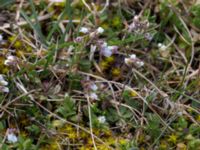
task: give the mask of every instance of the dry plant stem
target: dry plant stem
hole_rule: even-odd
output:
[[[107,82],[110,88],[112,93],[113,99],[117,102],[113,88],[109,81]],[[116,104],[115,107],[117,111],[119,116],[122,116],[118,107],[117,106]]]
[[[87,3],[85,0],[82,0],[82,2],[89,11],[93,14],[94,14],[93,10],[91,8]],[[106,2],[102,10],[97,13],[101,13],[100,14],[104,12],[109,5],[109,0],[106,0]]]
[[[90,100],[88,95],[87,93],[86,99],[87,97],[88,107],[89,120],[90,128],[90,134],[92,139],[93,145],[95,150],[97,150],[96,144],[94,138],[93,130],[92,123],[91,109],[91,105]]]
[[[100,12],[101,15],[105,10],[106,10],[109,5],[110,1],[109,3],[109,0],[106,0],[106,2],[103,8]]]
[[[8,133],[8,129],[7,129],[3,139],[0,144],[0,149],[1,149],[6,140],[6,137]]]
[[[20,16],[20,10],[23,6],[24,0],[20,0],[20,3],[17,9],[16,14],[15,21],[18,21]]]
[[[200,124],[190,115],[187,111],[183,111],[183,114],[187,116],[191,121],[199,126],[200,126]]]
[[[186,24],[179,13],[178,13],[174,7],[170,5],[169,8],[173,8],[171,9],[175,12],[173,13],[177,13],[176,14],[179,18],[181,22],[186,30],[191,40],[191,43],[188,43],[187,40],[186,40],[183,38],[190,46],[191,44],[191,57],[186,69],[186,72],[188,72],[188,68],[189,70],[191,66],[194,58],[194,44],[192,36],[189,29],[188,28]],[[175,27],[174,25],[175,30],[179,30]],[[181,34],[179,35],[182,37],[183,37]]]
[[[53,17],[53,13],[50,13],[42,16],[40,16],[36,19],[39,21],[43,21],[50,18],[52,15]],[[17,23],[13,25],[14,30],[15,29],[19,27],[20,26],[22,26],[28,24],[26,21],[20,21],[22,22],[17,22]],[[13,26],[11,24],[5,24],[2,26],[0,26],[0,30],[4,30],[8,28],[11,28]],[[33,22],[35,22],[35,19],[30,20]]]
[[[198,76],[199,74],[200,69],[196,69],[198,70],[195,70],[190,74],[188,76],[187,75],[185,79],[188,80],[192,79],[194,76]]]
[[[141,73],[134,68],[132,68],[133,73],[134,72],[144,79],[154,87],[163,98],[165,98],[169,97],[168,94],[167,94],[159,89],[153,82],[148,79]]]
[[[0,109],[5,109],[10,105],[15,102],[19,100],[23,97],[33,93],[40,90],[40,89],[36,90],[32,90],[26,93],[24,93],[21,95],[6,103],[4,106],[0,105]]]
[[[140,13],[139,14],[140,18],[141,17],[143,13],[149,5],[151,1],[152,0],[148,0],[145,4]]]
[[[93,12],[89,5],[87,4],[85,0],[82,0],[82,2],[85,6],[85,8],[86,6],[88,10],[93,14]]]

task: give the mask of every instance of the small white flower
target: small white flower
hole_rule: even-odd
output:
[[[17,60],[15,56],[9,55],[11,56],[8,56],[6,60],[4,62],[5,65],[10,66],[8,65],[13,65],[16,60]]]
[[[104,30],[102,27],[98,27],[97,29],[97,33],[100,34],[101,34],[105,31]]]
[[[81,27],[79,31],[80,32],[85,34],[89,32],[89,29],[85,27]]]
[[[94,91],[96,91],[98,88],[96,84],[92,83],[90,86],[90,89]]]
[[[12,143],[16,143],[18,140],[17,136],[13,133],[8,133],[7,136],[7,140]]]
[[[130,58],[125,58],[124,60],[125,64],[130,65],[134,64],[139,67],[140,67],[144,66],[144,62],[136,58],[138,57],[134,54],[132,54],[128,57]]]
[[[106,57],[110,57],[112,54],[113,53],[112,50],[107,47],[106,47],[102,49],[101,50],[102,55],[104,55]]]
[[[161,43],[158,43],[159,50],[164,51],[167,49],[167,46]]]
[[[0,80],[4,80],[3,74],[2,76],[0,73]]]
[[[8,82],[4,80],[0,80],[0,85],[5,86],[9,85],[8,84]]]
[[[125,58],[124,60],[125,64],[130,65],[132,61],[131,60],[130,58]]]
[[[3,37],[1,33],[0,35],[0,41],[4,40],[3,39]]]
[[[144,62],[140,61],[136,61],[137,66],[140,67],[144,66]]]
[[[148,40],[151,41],[153,39],[153,35],[149,33],[145,33],[144,37]]]
[[[136,28],[136,26],[135,22],[134,22],[130,24],[129,27],[129,32],[130,32]]]
[[[162,43],[158,43],[158,47],[160,48],[163,44]]]
[[[80,37],[77,37],[74,41],[78,43],[82,42],[83,41],[83,37],[79,36]]]
[[[99,123],[105,123],[106,121],[106,120],[105,116],[99,116],[98,119]]]
[[[116,53],[118,49],[118,46],[108,46],[108,50],[109,49],[113,52],[111,53]]]
[[[117,48],[116,46],[108,46],[108,49],[113,50]]]
[[[5,93],[9,93],[9,88],[7,87],[0,86],[0,91]]]
[[[136,55],[135,54],[131,54],[130,57],[130,58],[134,60],[135,58],[136,60]]]
[[[94,53],[96,50],[97,46],[95,45],[91,45],[90,48],[90,52]]]
[[[0,77],[0,85],[4,86],[8,85],[8,84],[7,80],[6,82],[3,76],[1,74]]]
[[[100,46],[103,47],[104,47],[104,48],[108,46],[107,42],[102,42],[104,43]]]
[[[112,54],[117,52],[118,46],[108,46],[107,42],[102,42],[104,43],[100,43],[100,49],[101,47],[100,52],[101,54],[106,57],[110,57]]]
[[[134,21],[139,21],[139,16],[137,15],[135,16],[134,17]]]
[[[167,48],[168,47],[164,45],[160,47],[161,52],[162,51],[165,51]]]
[[[134,63],[136,59],[136,55],[135,54],[131,54],[130,56],[129,54],[129,58],[125,58],[124,60],[125,64],[130,65]]]
[[[16,60],[16,57],[11,55],[7,57],[7,59],[12,61]]]
[[[4,65],[9,66],[10,65],[10,61],[9,60],[5,60],[4,63]]]
[[[98,98],[97,94],[93,92],[94,93],[90,93],[90,95],[89,95],[91,99],[96,100],[98,100]]]
[[[176,114],[179,116],[182,116],[183,114],[184,113],[180,111]]]

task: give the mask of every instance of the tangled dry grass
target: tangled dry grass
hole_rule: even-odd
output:
[[[112,0],[100,1],[78,0],[72,1],[52,0],[48,1],[42,0],[17,1],[9,0],[2,0],[0,7],[0,116],[0,147],[4,150],[12,149],[27,150],[43,150],[47,149],[56,150],[68,149],[87,150],[93,149],[98,150],[114,149],[119,150],[147,149],[152,150],[196,150],[200,149],[200,102],[200,51],[199,47],[200,39],[200,6],[198,1],[150,0],[137,1],[121,0],[116,1]]]

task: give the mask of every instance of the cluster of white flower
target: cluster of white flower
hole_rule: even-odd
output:
[[[105,30],[101,27],[98,27],[96,31],[98,34],[102,34],[104,31]]]
[[[144,66],[144,62],[138,59],[135,54],[130,55],[128,58],[124,58],[126,59],[124,60],[126,64],[130,66],[130,65],[134,64],[135,65],[138,67],[140,67]]]
[[[89,86],[89,90],[91,91],[89,95],[89,97],[93,100],[98,100],[99,99],[97,94],[95,93],[98,89],[98,86],[94,83],[90,83]]]
[[[16,64],[17,58],[14,56],[11,55],[7,56],[7,58],[4,62],[5,65],[7,66],[11,66]]]
[[[147,29],[149,26],[149,22],[147,21],[140,21],[140,17],[136,15],[133,19],[133,22],[129,25],[128,29],[129,27],[128,31],[130,32],[134,31],[132,32],[141,32],[143,30]]]
[[[8,83],[7,80],[6,82],[3,76],[3,75],[0,74],[0,91],[6,93],[7,93],[9,92],[9,88],[7,87]]]
[[[90,33],[91,34],[90,35],[90,37],[95,35],[97,34],[101,34],[105,31],[104,30],[102,27],[98,27],[94,32],[89,33],[91,32],[90,31],[90,29],[86,27],[81,27],[79,31],[81,33],[86,34]]]
[[[167,49],[167,46],[161,43],[158,43],[158,46],[159,50],[164,51]]]
[[[144,37],[149,41],[151,41],[153,39],[153,35],[150,33],[148,32],[144,34]]]
[[[118,48],[118,46],[109,46],[107,43],[107,42],[100,40],[96,42],[98,43],[97,44],[100,50],[100,54],[106,57],[110,57],[113,54],[117,52]],[[91,39],[97,36],[98,35],[102,34],[104,31],[105,30],[101,27],[98,27],[95,31],[91,32],[90,33],[90,29],[86,27],[81,27],[79,31],[80,33],[87,34],[89,33],[89,36]],[[83,40],[83,36],[79,36],[81,37],[77,37],[75,40],[75,42],[81,42]]]
[[[100,116],[97,118],[100,124],[101,122],[102,124],[106,122],[106,120],[105,116]]]
[[[85,34],[89,34],[90,39],[91,39],[103,33],[104,31],[105,30],[101,27],[99,27],[94,31],[90,31],[92,30],[86,27],[81,27],[79,30],[80,33]],[[79,43],[80,42],[84,39],[84,36],[80,36],[76,38],[75,41],[75,42]]]
[[[106,57],[109,57],[113,54],[117,52],[118,48],[118,46],[108,46],[107,42],[102,42],[104,43],[100,44],[100,54],[101,54]]]
[[[17,130],[13,128],[9,128],[7,131],[7,138],[8,142],[12,143],[16,143],[18,140],[18,139],[14,132]]]

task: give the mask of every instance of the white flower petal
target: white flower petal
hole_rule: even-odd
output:
[[[8,84],[8,82],[4,80],[0,80],[0,85],[7,86]]]
[[[4,65],[8,66],[13,62],[11,61],[7,59],[7,60],[4,61]]]
[[[14,143],[18,141],[17,136],[16,135],[12,133],[8,133],[7,138],[8,141],[12,143]]]
[[[138,67],[140,67],[144,66],[144,62],[140,61],[137,61],[136,63]]]
[[[90,93],[90,98],[94,100],[98,100],[98,97],[96,93]]]
[[[100,46],[103,47],[107,47],[108,43],[107,45],[107,42],[102,42],[104,43]]]
[[[167,48],[167,46],[163,45],[159,48],[161,51],[165,51]]]
[[[89,29],[85,27],[81,27],[79,31],[80,32],[85,34],[89,32]]]
[[[3,37],[1,33],[0,35],[0,41],[4,40],[3,39]]]
[[[136,59],[136,55],[135,54],[131,54],[130,57],[132,59]]]
[[[2,76],[0,73],[0,80],[4,80],[3,74]]]
[[[100,26],[97,30],[97,33],[102,34],[104,31],[105,30],[101,27]]]
[[[11,55],[7,57],[8,60],[15,61],[16,59],[16,57]]]
[[[98,120],[100,123],[105,123],[106,121],[106,120],[105,116],[100,116],[99,115]]]
[[[108,57],[110,57],[112,54],[112,50],[111,50],[107,47],[105,48],[103,48],[101,52],[103,55],[103,56]]]
[[[94,91],[96,91],[98,89],[97,85],[93,83],[93,84],[90,85],[90,89]]]
[[[131,62],[130,58],[125,58],[124,60],[125,64],[130,65],[131,63]]]
[[[5,93],[9,93],[9,88],[7,87],[1,87],[1,89],[0,90]]]

